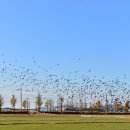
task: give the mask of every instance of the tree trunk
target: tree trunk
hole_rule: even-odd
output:
[[[38,112],[40,112],[40,107],[38,107]]]
[[[51,113],[51,106],[49,110]]]
[[[63,108],[63,103],[61,101],[61,113]]]

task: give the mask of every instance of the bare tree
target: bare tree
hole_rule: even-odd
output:
[[[24,100],[22,104],[22,105],[25,111],[27,109],[28,105],[28,101],[26,100]]]
[[[59,99],[59,104],[61,112],[63,111],[63,107],[64,97],[60,95],[58,101]]]
[[[13,110],[15,110],[15,108],[17,100],[15,97],[15,95],[12,95],[11,99],[10,100],[11,105]]]
[[[48,99],[50,100],[46,100],[45,105],[45,106],[47,109],[48,112],[49,110],[50,107],[50,113],[52,110],[52,106],[53,108],[54,103],[52,99]]]
[[[47,100],[49,101],[50,113],[52,110],[52,106],[53,108],[54,103],[52,99]]]
[[[46,100],[45,105],[46,109],[47,107],[47,111],[48,113],[49,104],[49,100]]]
[[[38,93],[38,96],[36,98],[36,107],[37,111],[41,112],[40,111],[41,107],[43,103],[42,101],[42,97],[40,93]]]
[[[2,108],[2,107],[4,103],[4,100],[1,94],[0,95],[0,113]]]

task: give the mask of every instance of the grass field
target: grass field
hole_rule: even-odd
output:
[[[52,115],[47,116],[47,115],[42,116],[38,116],[20,115],[0,115],[0,130],[130,130],[130,117],[128,116],[106,116],[56,116],[50,116]]]

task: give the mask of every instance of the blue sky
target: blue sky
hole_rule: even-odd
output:
[[[26,65],[31,64],[31,60],[33,55],[39,64],[46,68],[52,66],[53,72],[58,71],[65,73],[76,70],[87,73],[89,69],[93,70],[97,75],[102,76],[107,76],[108,78],[121,76],[125,73],[129,79],[130,77],[130,62],[129,58],[130,54],[130,36],[129,38],[130,30],[130,0],[111,0],[107,1],[101,0],[67,0],[63,1],[59,0],[18,0],[5,0],[0,2],[0,55],[4,54],[8,62],[15,62],[16,58],[20,60],[20,64]],[[60,69],[56,68],[56,64],[60,64]]]

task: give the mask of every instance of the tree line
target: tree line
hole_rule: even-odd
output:
[[[58,96],[57,106],[55,107],[57,107],[57,111],[59,111],[59,109],[62,113],[63,109],[65,111],[69,110],[67,111],[74,111],[78,110],[83,111],[88,111],[88,110],[100,112],[103,106],[106,109],[104,110],[108,112],[110,111],[108,106],[113,104],[109,104],[108,100],[106,98],[106,101],[104,105],[102,105],[100,101],[97,101],[89,106],[89,107],[87,106],[86,101],[80,100],[79,104],[79,108],[80,109],[76,109],[76,107],[78,108],[78,104],[74,103],[73,101],[67,102],[65,104],[65,100],[63,96]],[[120,104],[122,103],[117,100],[115,100],[115,101],[112,107],[113,107],[114,110],[121,110],[122,108],[122,111],[127,112],[128,112],[129,108],[130,108],[129,101],[126,101],[124,105],[122,105]],[[38,94],[35,101],[35,108],[36,106],[35,110],[39,112],[41,111],[41,108],[43,104],[42,96],[39,92]],[[51,112],[52,111],[54,106],[54,102],[53,99],[47,99],[44,104],[45,108],[46,106],[47,112]],[[10,104],[13,111],[15,111],[17,102],[17,99],[15,95],[12,95],[10,99]],[[27,99],[22,101],[22,107],[23,109],[21,110],[25,110],[29,111],[30,109],[30,101]],[[4,99],[2,95],[0,93],[0,111],[2,111],[2,108],[4,104]]]

